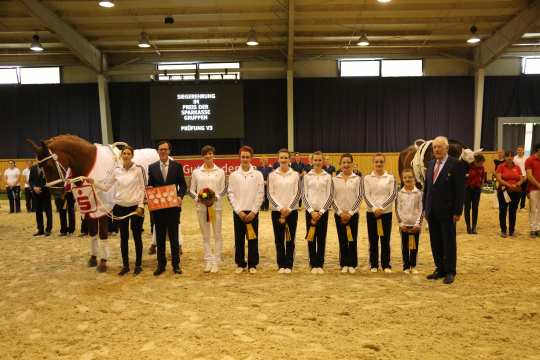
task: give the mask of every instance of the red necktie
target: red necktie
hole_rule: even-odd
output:
[[[435,183],[439,174],[441,162],[440,160],[437,160],[437,162],[434,170],[433,183]]]

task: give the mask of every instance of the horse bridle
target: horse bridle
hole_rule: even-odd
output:
[[[54,162],[59,178],[53,181],[49,182],[44,171],[44,175],[47,181],[45,186],[51,189],[60,189],[64,190],[64,186],[66,181],[66,177],[67,171],[64,167],[58,160],[58,156],[49,149],[47,149],[50,155],[36,162],[41,167],[41,163],[51,160]],[[59,184],[61,182],[62,186],[53,186]]]

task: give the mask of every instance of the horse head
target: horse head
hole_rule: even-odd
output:
[[[70,167],[64,154],[52,152],[50,148],[51,140],[40,141],[40,145],[36,145],[32,140],[27,139],[36,154],[37,164],[43,171],[46,181],[46,185],[55,197],[61,197],[64,193],[66,170]]]

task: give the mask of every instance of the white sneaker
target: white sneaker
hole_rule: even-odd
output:
[[[205,264],[204,271],[206,273],[210,272],[212,268],[212,264],[209,262],[208,262]]]
[[[356,272],[356,268],[352,267],[350,267],[348,268],[349,272],[349,273],[354,274]]]
[[[282,274],[285,273],[285,269],[283,268],[279,268],[278,273]]]
[[[417,274],[420,272],[415,268],[411,268],[411,273],[413,274]]]
[[[348,267],[346,266],[342,268],[341,272],[343,273],[347,273],[348,271]]]
[[[312,268],[311,271],[312,274],[317,274],[318,272],[318,268]]]
[[[405,269],[403,272],[406,274],[410,274],[410,270],[409,269]]]
[[[324,272],[323,268],[318,268],[318,273],[320,274],[324,274]]]
[[[392,273],[392,272],[391,268],[387,268],[383,270],[385,271],[383,272],[388,273]]]
[[[284,271],[284,273],[288,274],[292,273],[292,269],[288,268],[285,268]]]
[[[213,264],[211,267],[211,268],[210,272],[213,273],[217,273],[219,270],[219,268],[217,264]]]
[[[250,274],[254,274],[257,273],[257,269],[255,268],[250,268],[249,271]]]
[[[245,269],[241,267],[237,267],[235,271],[236,274],[239,274],[243,272],[244,270]]]
[[[373,273],[377,273],[378,272],[378,268],[371,268],[370,272],[371,271]]]

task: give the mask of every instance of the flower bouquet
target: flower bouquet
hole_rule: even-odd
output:
[[[214,222],[215,218],[215,210],[213,207],[213,205],[216,200],[216,196],[215,192],[211,189],[207,187],[201,190],[198,195],[198,201],[205,205],[207,210],[207,222]]]

